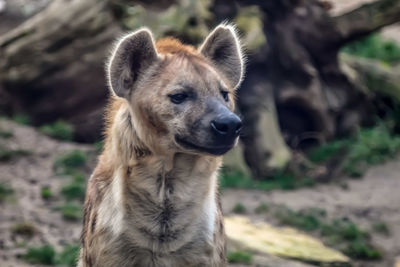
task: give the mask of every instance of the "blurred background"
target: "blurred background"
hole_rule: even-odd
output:
[[[237,109],[245,123],[240,145],[226,156],[220,179],[223,209],[226,217],[230,266],[400,266],[400,130],[400,23],[400,0],[234,0],[151,0],[0,0],[0,266],[74,266],[79,247],[81,224],[81,209],[87,180],[102,149],[103,113],[108,93],[105,80],[104,65],[113,41],[124,33],[147,25],[157,37],[174,36],[189,44],[198,45],[216,24],[227,21],[237,24],[247,55],[247,70],[245,80],[238,92]]]

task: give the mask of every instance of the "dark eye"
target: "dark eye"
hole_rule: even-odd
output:
[[[184,102],[188,97],[188,94],[186,93],[179,93],[177,94],[169,95],[170,98],[172,103],[176,104],[180,104]]]
[[[227,91],[222,90],[220,91],[222,96],[227,103],[229,100],[229,92]]]

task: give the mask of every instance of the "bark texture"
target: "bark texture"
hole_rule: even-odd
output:
[[[105,104],[107,93],[104,76],[104,63],[109,46],[122,30],[115,21],[108,2],[104,0],[54,0],[46,9],[13,30],[0,37],[0,51],[2,58],[0,65],[0,78],[4,103],[9,103],[1,108],[8,113],[26,113],[32,119],[34,124],[50,122],[58,118],[63,118],[75,125],[77,139],[81,141],[88,141],[93,140],[101,135],[102,108]]]
[[[354,131],[359,125],[371,123],[371,95],[362,90],[343,70],[339,58],[340,49],[346,44],[354,40],[400,20],[400,0],[384,0],[362,6],[338,17],[331,17],[328,11],[329,6],[326,2],[293,0],[265,1],[252,0],[239,2],[242,6],[257,5],[263,13],[263,27],[268,46],[260,50],[256,56],[250,57],[249,72],[239,97],[239,107],[245,119],[246,132],[243,138],[245,158],[252,170],[254,177],[268,177],[275,166],[270,158],[279,158],[280,151],[287,151],[283,142],[278,141],[282,135],[287,144],[293,149],[302,149],[328,140],[334,137],[347,135]],[[266,124],[266,114],[274,117],[275,106],[280,127],[275,127],[273,118]],[[237,9],[228,10],[220,8],[219,17],[236,14]],[[285,156],[281,166],[286,164],[293,157]],[[358,65],[353,62],[353,70],[363,72]],[[364,76],[358,80],[367,78]]]
[[[396,0],[383,0],[366,4],[352,11],[332,19],[340,39],[344,43],[348,42],[376,31],[384,27],[398,22],[400,17],[400,1]]]
[[[400,106],[400,67],[390,68],[376,60],[359,58],[348,55],[341,55],[341,67],[354,84],[358,86],[361,91],[363,91],[372,98],[378,96],[390,98],[393,103]]]

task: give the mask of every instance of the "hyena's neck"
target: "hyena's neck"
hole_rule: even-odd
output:
[[[139,137],[132,116],[133,115],[126,101],[121,99],[113,99],[109,107],[106,135],[105,154],[107,154],[113,162],[112,166],[127,167],[134,164],[139,160],[152,154],[151,150],[149,149]]]
[[[111,139],[107,140],[105,152],[116,163],[110,187],[111,197],[123,207],[118,210],[119,215],[111,210],[109,216],[120,220],[113,232],[117,235],[123,232],[126,238],[134,243],[140,240],[139,247],[163,252],[174,251],[195,240],[204,240],[204,245],[212,242],[217,211],[217,171],[221,163],[220,158],[177,153],[169,156],[159,155],[147,148],[137,135],[128,107],[122,105],[115,115],[112,128]]]

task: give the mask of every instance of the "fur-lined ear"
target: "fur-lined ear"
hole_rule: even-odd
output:
[[[141,29],[122,38],[117,44],[113,52],[108,65],[108,77],[110,86],[113,92],[118,96],[127,98],[133,89],[137,80],[150,66],[156,62],[158,57],[151,32],[146,29]]]
[[[199,52],[209,59],[222,74],[231,82],[231,86],[234,88],[238,87],[242,81],[244,69],[244,64],[242,56],[242,49],[238,38],[234,26],[230,25],[226,25],[222,24],[215,28],[208,36],[204,42],[199,48]]]

